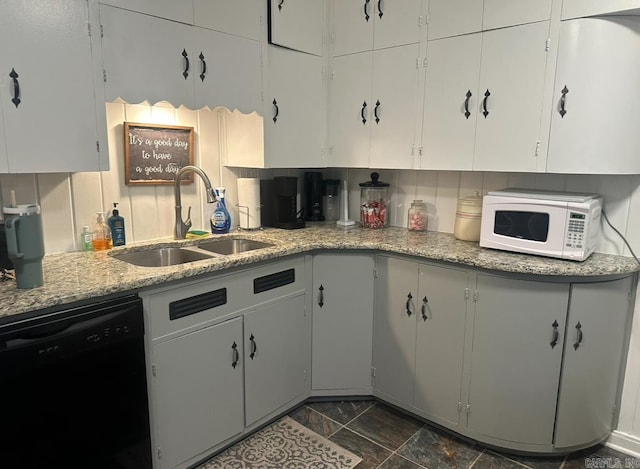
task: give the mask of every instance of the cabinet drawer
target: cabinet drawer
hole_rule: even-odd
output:
[[[140,294],[144,301],[147,330],[153,340],[189,331],[220,320],[231,314],[304,289],[304,257],[295,259],[275,262],[230,273],[213,276],[194,281],[186,281]]]

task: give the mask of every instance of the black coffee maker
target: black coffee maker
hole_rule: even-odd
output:
[[[304,212],[305,220],[314,222],[319,221],[324,221],[325,217],[323,213],[322,199],[323,195],[323,181],[321,172],[304,172]]]
[[[263,226],[287,229],[295,229],[304,228],[305,224],[304,220],[298,218],[297,205],[297,177],[283,176],[270,179],[264,179],[260,181],[260,196],[262,208],[261,215],[261,222]]]

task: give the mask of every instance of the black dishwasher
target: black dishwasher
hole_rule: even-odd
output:
[[[27,314],[0,323],[0,466],[8,468],[79,468],[142,469],[151,467],[148,406],[144,354],[144,327],[141,300],[135,294],[91,303]]]

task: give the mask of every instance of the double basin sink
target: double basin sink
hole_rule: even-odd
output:
[[[138,251],[112,255],[114,258],[134,265],[146,267],[161,267],[177,265],[202,260],[213,258],[217,255],[232,255],[273,246],[273,244],[247,239],[237,238],[209,242],[200,244],[196,246],[182,247],[169,247],[151,248]]]

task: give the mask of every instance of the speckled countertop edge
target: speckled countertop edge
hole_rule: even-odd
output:
[[[291,255],[321,250],[367,250],[414,256],[428,260],[435,260],[495,271],[561,278],[585,278],[618,276],[638,271],[640,267],[633,258],[596,253],[584,262],[578,262],[504,252],[479,247],[478,243],[455,240],[452,234],[433,232],[421,233],[393,227],[380,230],[368,230],[360,228],[345,230],[331,225],[314,224],[299,230],[266,229],[258,231],[238,232],[196,240],[175,241],[168,238],[116,248],[108,252],[77,252],[48,255],[43,259],[44,275],[44,286],[28,290],[18,290],[14,281],[0,282],[0,318],[77,301],[136,290],[174,280],[191,277]],[[114,254],[144,249],[151,246],[193,245],[215,241],[227,237],[242,237],[273,243],[273,247],[227,256],[217,256],[210,259],[168,267],[140,267],[112,258]]]

